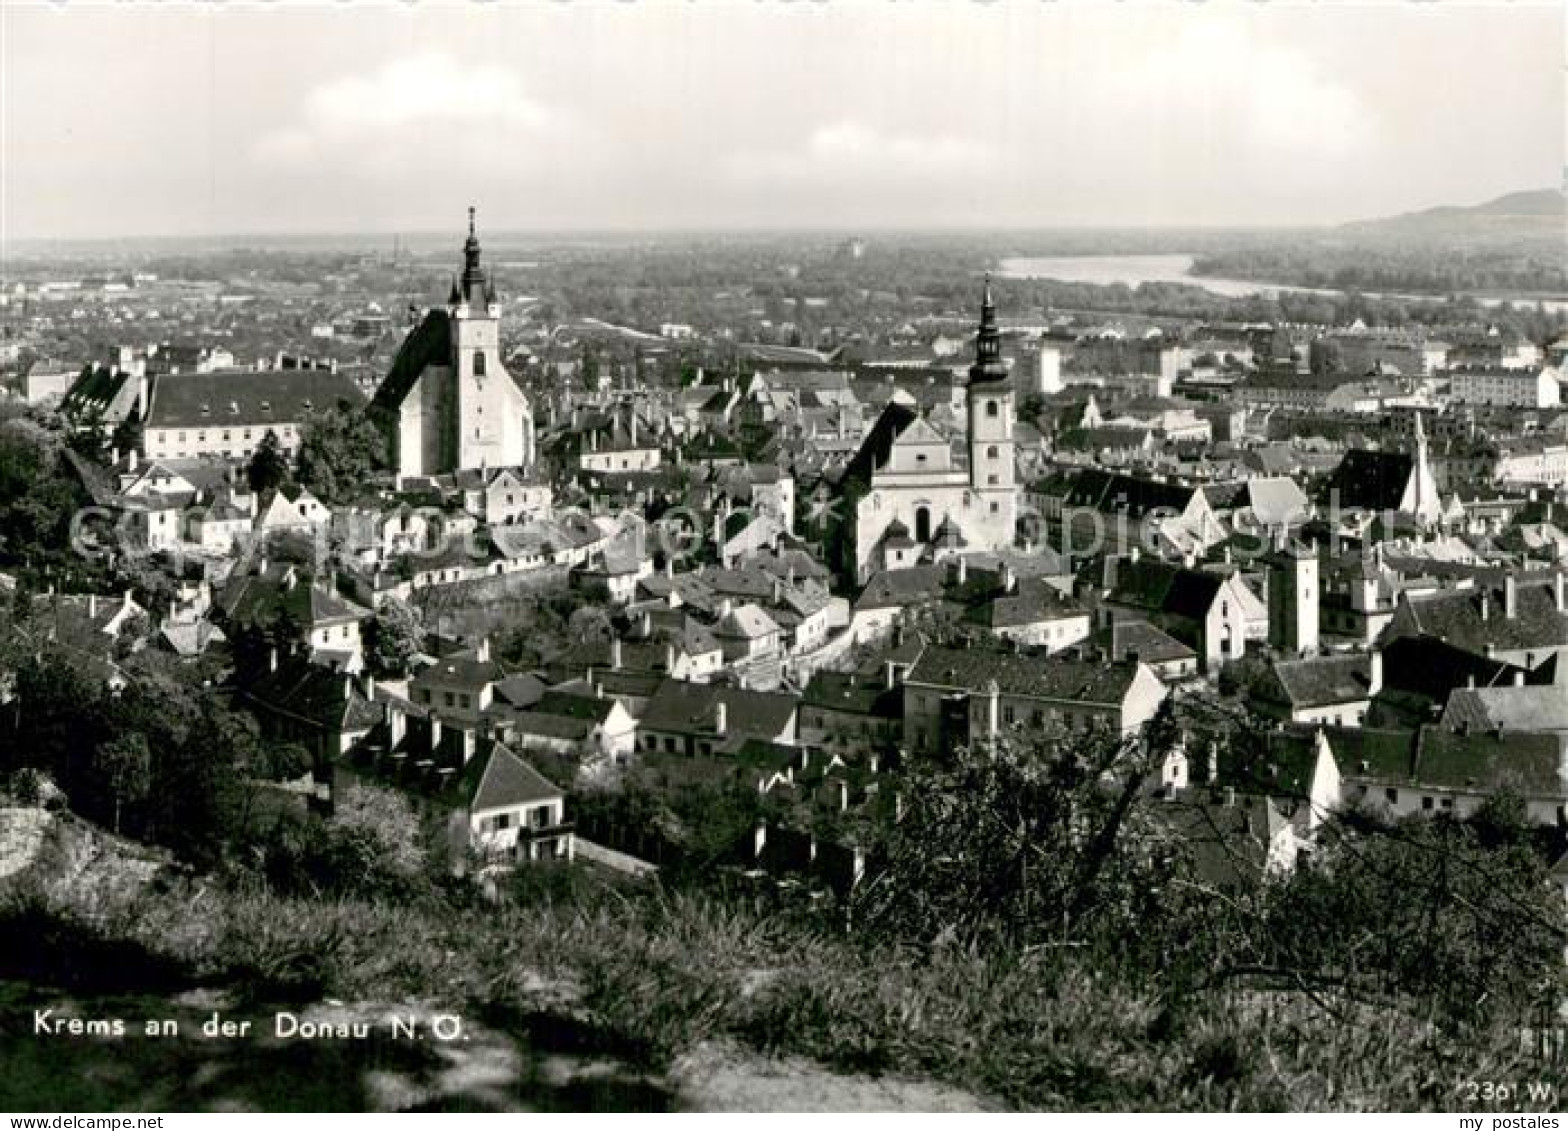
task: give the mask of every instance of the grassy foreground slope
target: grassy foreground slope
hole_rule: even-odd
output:
[[[338,894],[281,894],[265,886],[145,866],[150,854],[67,816],[57,816],[23,867],[0,882],[0,919],[8,978],[69,993],[219,994],[230,1003],[404,1002],[459,1012],[487,1030],[544,1037],[569,1033],[580,1047],[662,1080],[720,1075],[725,1051],[809,1058],[842,1072],[932,1080],[957,1088],[913,1093],[917,1107],[979,1102],[1045,1108],[1336,1109],[1467,1108],[1466,1080],[1537,1079],[1543,1070],[1510,1027],[1467,1032],[1462,1039],[1397,1006],[1377,1011],[1290,989],[1217,992],[1173,1011],[1160,987],[1106,972],[1081,956],[966,946],[902,947],[846,937],[801,916],[743,899],[622,888],[576,874],[528,875],[494,901],[436,884],[411,899]],[[723,1101],[731,1107],[789,1102],[743,1077]],[[631,1093],[611,1092],[598,1103],[639,1103]]]

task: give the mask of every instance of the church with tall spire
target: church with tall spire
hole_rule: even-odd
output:
[[[967,429],[961,457],[949,437],[927,418],[908,394],[896,393],[867,434],[841,481],[843,517],[839,549],[841,571],[859,585],[881,570],[906,568],[968,553],[999,551],[1014,546],[1018,514],[1015,444],[1015,391],[1011,368],[1002,355],[1000,330],[989,278],[983,290],[973,363],[969,368],[965,392]]]
[[[387,440],[391,465],[400,477],[432,476],[460,471],[530,468],[535,460],[534,417],[530,398],[501,362],[499,335],[501,307],[493,284],[483,264],[474,211],[470,206],[461,275],[454,275],[445,307],[431,307],[401,345],[388,374],[372,399],[369,412]]]

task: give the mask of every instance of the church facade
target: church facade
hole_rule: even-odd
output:
[[[842,483],[844,521],[841,548],[843,570],[859,585],[881,570],[903,568],[959,554],[1007,549],[1014,544],[1018,515],[1014,430],[1014,390],[1011,372],[1001,355],[1001,339],[989,281],[984,294],[974,363],[970,367],[965,395],[967,431],[962,454],[906,397],[895,396],[884,410],[846,470]]]
[[[372,400],[369,412],[387,440],[391,465],[400,477],[440,475],[457,471],[531,467],[535,460],[534,418],[530,399],[504,367],[499,351],[500,303],[481,261],[481,251],[470,208],[469,233],[464,248],[464,270],[453,282],[446,307],[431,308],[402,344],[389,373]]]

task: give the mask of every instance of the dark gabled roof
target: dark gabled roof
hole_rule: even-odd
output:
[[[593,720],[529,709],[512,714],[512,726],[519,735],[535,736],[573,741],[584,741],[591,735],[594,725]]]
[[[601,689],[607,697],[625,696],[632,698],[647,699],[654,693],[667,676],[663,672],[602,669],[596,669],[593,674],[593,686],[589,685],[583,676],[558,683],[554,690],[586,695],[591,694],[596,696]]]
[[[1125,513],[1132,518],[1139,518],[1155,509],[1166,509],[1178,512],[1185,510],[1198,488],[1097,469],[1086,469],[1079,472],[1063,503],[1064,507],[1098,510],[1107,513]]]
[[[396,412],[426,367],[451,364],[451,334],[448,312],[439,308],[429,310],[424,318],[402,343],[387,376],[378,388],[371,402],[371,408]]]
[[[524,709],[532,706],[544,695],[546,687],[543,681],[533,674],[517,673],[496,681],[493,690],[495,695],[515,708]]]
[[[1555,685],[1509,686],[1481,688],[1460,688],[1451,693],[1441,721],[1445,728],[1456,731],[1481,731],[1501,728],[1509,732],[1568,731],[1568,689]]]
[[[1212,772],[1213,784],[1234,788],[1241,792],[1283,799],[1303,800],[1309,797],[1317,755],[1316,730],[1288,726],[1284,729],[1255,732],[1256,745],[1241,743],[1232,744],[1221,753]]]
[[[1245,795],[1226,800],[1213,797],[1208,790],[1194,789],[1144,807],[1143,813],[1163,835],[1179,843],[1191,862],[1196,874],[1209,884],[1221,888],[1255,884],[1268,867],[1270,845],[1287,821],[1268,796]]]
[[[1493,793],[1507,788],[1527,797],[1568,797],[1568,779],[1563,775],[1568,739],[1561,735],[1490,732],[1460,734],[1438,726],[1425,726],[1416,732],[1401,731],[1329,730],[1329,742],[1345,780],[1418,788],[1448,789],[1472,793]]]
[[[1194,650],[1148,622],[1140,619],[1116,619],[1108,626],[1102,628],[1091,637],[1091,643],[1114,658],[1128,659],[1131,653],[1144,663],[1155,664],[1196,659]]]
[[[1205,617],[1225,579],[1218,574],[1189,569],[1156,559],[1145,557],[1135,561],[1123,560],[1118,562],[1111,598],[1115,602],[1146,610],[1163,612],[1194,619]]]
[[[465,688],[475,692],[503,678],[504,673],[499,663],[492,660],[479,660],[470,653],[453,655],[426,666],[417,673],[410,682],[410,687]]]
[[[1464,590],[1450,590],[1419,597],[1406,596],[1403,600],[1416,632],[1483,655],[1488,644],[1499,650],[1540,649],[1568,646],[1568,615],[1557,610],[1551,588],[1537,584],[1517,584],[1515,616],[1504,616],[1504,589],[1487,587]],[[1486,617],[1481,616],[1484,602]]]
[[[87,366],[64,394],[61,401],[61,409],[67,413],[93,410],[106,411],[118,400],[129,399],[131,393],[127,386],[140,381],[129,372],[101,365]]]
[[[1410,453],[1352,449],[1345,453],[1339,465],[1326,482],[1324,499],[1334,499],[1334,492],[1338,491],[1338,503],[1342,508],[1380,511],[1398,511],[1412,474],[1414,462]]]
[[[288,656],[279,661],[276,669],[260,673],[244,686],[243,694],[253,702],[267,709],[306,721],[325,732],[333,734],[351,727],[350,708],[352,701],[358,697],[351,687],[349,678],[341,673],[313,663],[302,656]],[[373,724],[374,718],[360,719],[366,727]]]
[[[1440,640],[1408,636],[1386,641],[1383,646],[1385,690],[1415,695],[1437,702],[1443,702],[1454,689],[1467,686],[1472,680],[1479,688],[1512,684],[1515,673],[1523,670],[1511,664],[1487,658],[1477,653]]]
[[[902,693],[899,687],[888,688],[885,680],[861,678],[852,673],[820,671],[812,677],[803,694],[802,705],[819,709],[893,720],[902,717]]]
[[[296,567],[279,564],[269,568],[265,574],[247,574],[231,581],[218,602],[229,624],[240,628],[269,629],[288,618],[305,631],[317,626],[363,620],[371,615],[368,610],[315,583],[313,577],[297,575],[291,584],[287,578]]]
[[[868,487],[875,471],[886,463],[890,456],[892,448],[899,435],[919,417],[918,408],[895,399],[890,400],[866,435],[859,449],[847,466],[841,481],[841,487],[847,490],[852,486],[863,488]]]
[[[470,760],[460,780],[459,789],[470,811],[500,809],[559,800],[564,797],[564,793],[503,743],[492,741],[488,751],[481,750]]]
[[[905,569],[881,571],[872,576],[853,605],[857,611],[901,607],[917,602],[935,601],[941,597],[947,572],[944,565],[922,565]]]
[[[1363,655],[1345,656],[1317,656],[1291,660],[1277,660],[1272,667],[1271,689],[1279,700],[1295,708],[1319,707],[1366,700],[1372,694],[1370,658]]]
[[[602,698],[595,695],[582,695],[556,689],[547,691],[531,710],[537,714],[550,715],[582,721],[591,724],[603,723],[617,704],[613,698]]]
[[[154,382],[147,422],[148,427],[222,428],[228,426],[266,427],[269,423],[299,423],[342,404],[360,408],[366,401],[356,384],[345,375],[325,370],[296,369],[292,370],[237,370],[159,376]]]
[[[906,682],[976,692],[994,681],[1003,694],[1053,700],[1119,706],[1124,700],[1139,669],[1138,663],[1117,662],[1105,663],[1073,659],[1062,656],[1025,655],[1015,651],[980,646],[968,647],[931,645],[926,648],[907,676]]]
[[[643,730],[714,734],[717,704],[724,703],[727,734],[771,739],[786,731],[797,707],[797,700],[791,695],[688,682],[670,679],[665,681],[648,701],[640,721]]]
[[[1046,581],[1036,578],[1025,578],[1017,582],[1015,591],[1006,594],[996,593],[971,606],[966,613],[967,619],[993,629],[1027,626],[1088,615],[1088,610],[1076,600],[1064,596]]]

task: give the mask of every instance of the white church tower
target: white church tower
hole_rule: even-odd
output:
[[[500,353],[501,306],[481,261],[481,249],[475,230],[474,208],[470,208],[463,273],[454,279],[446,307],[432,309],[402,344],[392,369],[372,400],[369,413],[388,436],[392,464],[400,477],[437,475],[469,470],[529,469],[535,462],[534,420],[530,399],[504,367]]]
[[[975,519],[992,536],[984,540],[1005,546],[1011,543],[1017,517],[1014,390],[1010,368],[1001,355],[1001,340],[989,277],[983,293],[980,323],[976,339],[976,358],[969,371],[967,394],[968,438],[970,483],[979,504]]]

